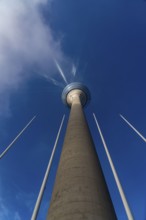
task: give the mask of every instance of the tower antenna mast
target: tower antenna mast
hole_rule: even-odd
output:
[[[29,126],[33,121],[36,117],[35,115],[27,124],[20,132],[14,139],[7,147],[0,155],[0,160],[7,152],[18,139],[22,134]]]
[[[129,206],[125,195],[121,184],[119,179],[115,168],[109,152],[105,141],[102,133],[98,122],[96,117],[94,113],[93,114],[97,128],[99,132],[104,148],[109,162],[114,178],[118,189],[123,203],[127,216],[128,220],[134,220],[132,213]]]

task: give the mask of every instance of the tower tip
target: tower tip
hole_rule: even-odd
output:
[[[76,94],[77,92],[80,97],[82,105],[85,106],[90,99],[90,93],[88,89],[84,84],[78,82],[74,82],[69,84],[64,88],[64,89],[62,93],[62,100],[65,105],[70,106],[71,104],[69,97],[69,94],[74,91]]]

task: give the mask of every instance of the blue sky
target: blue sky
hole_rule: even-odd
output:
[[[50,0],[36,0],[26,1],[14,0],[10,2],[6,0],[1,0],[0,5],[0,12],[1,16],[0,23],[0,141],[1,153],[6,147],[33,116],[37,114],[36,119],[4,157],[0,160],[0,220],[25,220],[30,218],[47,165],[61,119],[64,113],[66,114],[66,126],[69,111],[61,102],[61,92],[65,85],[54,63],[54,58],[60,63],[68,82],[79,81],[84,83],[90,90],[92,99],[85,111],[109,189],[117,215],[118,220],[127,220],[125,212],[110,169],[92,114],[94,111],[98,119],[122,185],[131,209],[136,220],[146,220],[146,176],[145,167],[146,143],[119,117],[119,113],[123,114],[146,138],[146,106],[145,101],[146,61],[146,2],[142,0],[98,0],[80,0],[76,1],[64,0]],[[45,219],[50,200],[53,183],[62,145],[65,130],[64,126],[54,160],[40,211],[37,220]],[[77,68],[76,77],[71,72],[74,64]]]

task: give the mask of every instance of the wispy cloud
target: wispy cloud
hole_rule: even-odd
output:
[[[13,89],[17,89],[23,80],[30,77],[30,72],[29,70],[33,68],[42,73],[47,71],[48,75],[53,72],[54,64],[53,60],[54,58],[60,61],[64,59],[63,53],[62,53],[59,40],[55,40],[53,37],[52,31],[49,24],[44,23],[40,10],[40,6],[45,6],[49,2],[46,0],[10,0],[0,0],[0,13],[1,17],[0,22],[0,114],[9,114],[9,101],[10,93]]]
[[[15,212],[14,219],[15,220],[21,220],[21,218],[18,212]]]
[[[5,205],[4,204],[1,198],[0,199],[0,219],[6,219],[9,215],[9,211]]]
[[[5,203],[2,199],[1,197],[0,200],[0,219],[3,220],[11,220],[9,219],[14,220],[21,220],[21,219],[20,215],[18,211],[14,211],[14,212],[9,209],[8,208]]]
[[[33,193],[27,193],[21,190],[21,191],[18,192],[16,196],[16,201],[19,203],[23,203],[24,206],[31,212],[32,212],[34,204],[36,197]]]
[[[10,204],[10,200],[12,199],[12,194],[7,195],[4,193],[2,193],[6,190],[4,182],[2,183],[1,179],[0,182],[0,220],[18,220],[29,219],[25,217],[31,215],[34,205],[36,198],[36,196],[32,193],[24,192],[20,187],[13,183],[12,183],[14,188],[15,196],[13,194],[13,203]],[[25,210],[29,211],[27,212],[29,213],[25,214]],[[20,206],[24,208],[22,208],[20,210]],[[9,188],[6,189],[9,191]]]

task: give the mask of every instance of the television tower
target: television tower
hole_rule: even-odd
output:
[[[84,115],[83,108],[86,105],[90,98],[90,95],[87,87],[80,83],[71,83],[64,88],[62,95],[63,102],[68,105],[71,109],[64,142],[55,182],[51,200],[47,218],[47,220],[116,220],[117,218],[113,206],[102,170],[89,129],[87,122]]]

